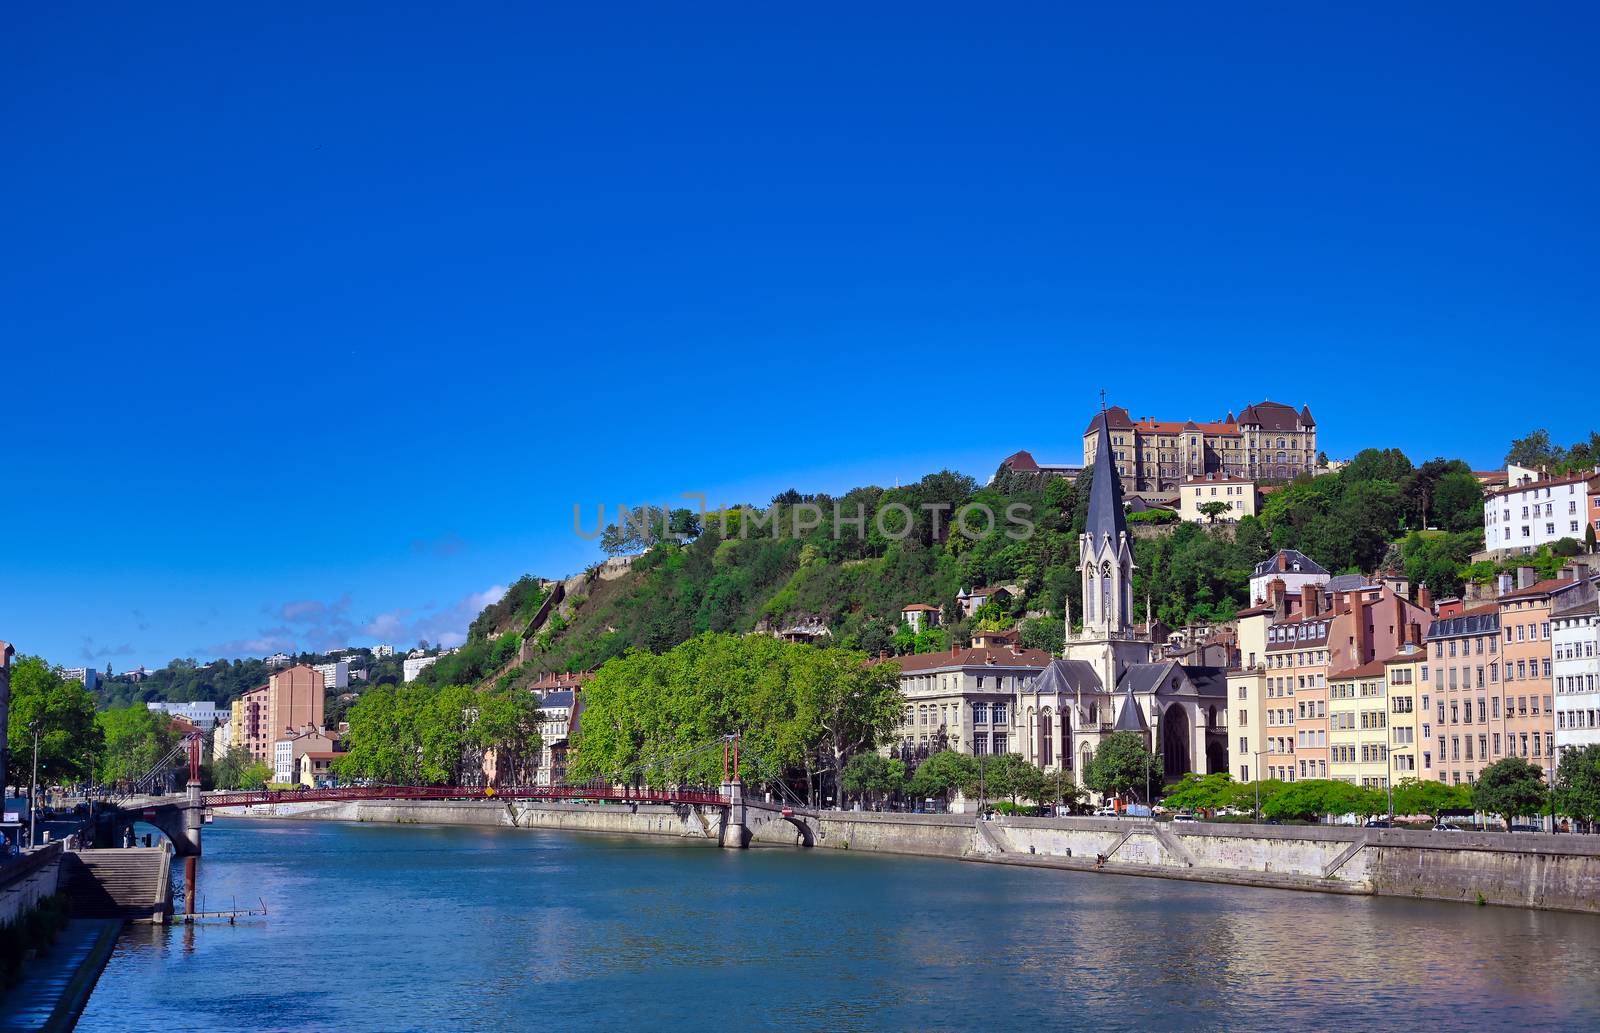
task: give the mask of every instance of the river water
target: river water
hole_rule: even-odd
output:
[[[1305,893],[819,850],[720,851],[700,843],[521,830],[225,819],[207,828],[199,897],[205,910],[267,901],[269,917],[194,927],[129,927],[98,984],[78,1028],[85,1031],[501,1031],[599,1029],[999,1030],[1380,1029],[1429,1026],[1430,1030],[1600,1028],[1600,917]]]

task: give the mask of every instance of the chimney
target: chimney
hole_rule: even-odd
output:
[[[1418,606],[1427,611],[1432,612],[1433,608],[1431,593],[1425,584],[1419,587],[1417,595],[1417,602]]]
[[[1318,615],[1320,598],[1320,592],[1317,586],[1312,584],[1306,584],[1301,587],[1301,601],[1302,615],[1306,617],[1313,617]]]
[[[954,657],[959,655],[959,647],[956,643],[952,643],[951,650],[951,656]]]
[[[1536,583],[1536,573],[1535,568],[1528,566],[1520,566],[1516,568],[1516,586],[1518,590],[1528,588]]]
[[[1277,556],[1277,567],[1279,572],[1285,572],[1287,569],[1287,559],[1285,554],[1281,550]]]
[[[1280,578],[1274,578],[1269,585],[1269,595],[1273,609],[1278,619],[1282,619],[1287,616],[1287,602],[1285,582]]]
[[[1496,595],[1505,595],[1512,591],[1514,587],[1514,577],[1510,572],[1497,574],[1496,579]]]
[[[1567,564],[1561,568],[1558,574],[1558,579],[1564,581],[1573,581],[1577,580],[1577,572],[1575,566],[1571,564]]]
[[[1333,612],[1337,615],[1346,611],[1348,602],[1347,596],[1344,591],[1334,592]]]
[[[1420,623],[1413,621],[1407,625],[1406,641],[1413,646],[1420,648],[1421,642],[1421,628]]]
[[[1352,666],[1359,666],[1366,663],[1371,659],[1370,652],[1371,633],[1368,625],[1369,608],[1358,599],[1352,609],[1355,622],[1354,646],[1355,654],[1352,660]]]

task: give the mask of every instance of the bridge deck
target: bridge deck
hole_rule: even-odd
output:
[[[694,790],[655,790],[626,787],[474,787],[452,786],[374,786],[315,789],[207,793],[202,798],[206,807],[223,807],[282,803],[380,800],[432,800],[587,801],[651,804],[727,806],[727,802],[719,793]]]

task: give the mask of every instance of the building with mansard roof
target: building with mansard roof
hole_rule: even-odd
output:
[[[1163,421],[1148,417],[1135,420],[1123,407],[1112,407],[1094,416],[1084,433],[1084,466],[1093,466],[1101,428],[1107,430],[1114,466],[1127,493],[1178,489],[1185,480],[1213,476],[1253,480],[1286,480],[1316,470],[1317,427],[1307,405],[1298,411],[1282,403],[1265,401],[1246,405],[1237,415],[1230,411],[1220,422]]]

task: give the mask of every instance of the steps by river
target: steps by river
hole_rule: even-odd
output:
[[[72,916],[82,918],[108,918],[139,922],[144,921],[162,922],[170,908],[170,853],[165,847],[155,848],[94,849],[65,853],[61,872],[62,890],[70,897]]]

